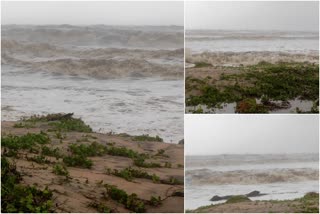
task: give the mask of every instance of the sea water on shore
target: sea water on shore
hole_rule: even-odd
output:
[[[223,155],[199,157],[190,156],[186,158],[186,209],[195,209],[201,206],[222,203],[226,200],[212,202],[210,199],[215,195],[221,196],[232,195],[247,194],[253,191],[259,191],[267,195],[249,198],[252,200],[279,200],[292,199],[301,197],[308,192],[318,192],[319,186],[318,180],[319,176],[318,154],[298,154],[294,155]]]
[[[145,134],[162,136],[166,142],[171,142],[176,143],[183,138],[183,80],[164,80],[157,78],[132,79],[128,78],[121,79],[101,80],[83,77],[79,77],[60,75],[54,75],[42,72],[29,72],[22,69],[10,66],[2,66],[2,120],[17,120],[24,116],[30,116],[34,114],[42,114],[62,112],[74,112],[76,117],[80,117],[96,131],[106,132],[126,133],[134,135]]]

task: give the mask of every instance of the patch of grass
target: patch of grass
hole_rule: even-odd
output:
[[[150,141],[159,142],[163,142],[163,139],[158,136],[158,135],[155,137],[150,136],[147,134],[145,135],[141,135],[132,137],[132,140],[135,141]]]
[[[89,138],[93,139],[97,139],[97,137],[89,134],[85,134],[81,136],[84,138],[88,138],[89,140]]]
[[[100,213],[112,213],[112,209],[105,205],[101,203],[94,202],[90,202],[88,205],[88,206],[93,208],[97,210]]]
[[[56,148],[52,149],[47,146],[42,146],[41,149],[41,154],[47,156],[55,157],[58,161],[58,159],[63,157],[63,155],[61,153],[59,148]]]
[[[213,65],[205,62],[195,62],[197,63],[193,63],[195,64],[194,68],[211,67]]]
[[[319,65],[311,63],[307,63],[281,62],[273,64],[271,63],[263,62],[255,65],[239,67],[234,69],[238,69],[240,73],[234,74],[225,74],[221,75],[221,80],[226,81],[224,85],[213,84],[203,80],[195,80],[195,78],[186,78],[186,94],[187,92],[186,103],[187,106],[195,106],[202,104],[212,107],[218,108],[222,103],[231,103],[253,98],[258,99],[266,97],[270,100],[277,101],[286,101],[298,98],[298,99],[316,101],[319,97]],[[193,90],[198,90],[199,95],[196,96],[187,94]],[[311,111],[318,111],[318,104],[316,104]],[[254,113],[260,113],[262,109],[258,108]],[[265,107],[269,107],[263,103],[262,103]]]
[[[68,166],[75,167],[87,168],[89,169],[91,168],[93,164],[92,160],[91,160],[86,157],[78,155],[69,155],[71,156],[66,156],[63,158],[63,162]]]
[[[60,164],[55,164],[53,167],[53,173],[57,175],[60,175],[68,177],[69,175],[69,173],[67,169],[64,165]]]
[[[50,142],[50,138],[49,137],[46,133],[42,132],[38,133],[40,134],[29,133],[25,135],[21,136],[10,135],[4,136],[1,137],[1,142],[2,146],[16,151],[20,149],[31,149],[38,144],[43,145],[43,144],[47,144]]]
[[[167,168],[172,168],[172,164],[168,162],[165,162],[165,163],[164,167]]]
[[[161,197],[160,196],[156,197],[155,196],[151,196],[151,197],[149,201],[150,205],[155,206],[157,206],[161,204]]]
[[[56,114],[38,115],[34,115],[28,118],[27,117],[20,119],[24,122],[36,123],[37,122],[51,122],[48,124],[52,126],[56,129],[50,131],[69,131],[88,132],[88,133],[93,131],[92,130],[90,126],[85,124],[80,118],[73,118],[73,113],[66,113],[68,114],[62,113],[58,113]]]
[[[28,156],[27,160],[35,162],[39,164],[47,164],[52,163],[47,159],[46,158],[46,157],[42,155],[35,155],[37,156],[29,157]]]
[[[166,153],[165,155],[165,150],[163,149],[159,149],[155,155],[153,156],[160,156],[168,158],[169,157]]]
[[[56,138],[61,140],[66,138],[66,135],[63,134],[59,131],[55,131],[55,136]]]
[[[118,135],[116,136],[125,137],[132,137],[132,136],[126,133],[120,133],[115,135]]]
[[[134,159],[134,164],[139,167],[150,168],[161,168],[161,164],[153,162],[145,162],[145,158],[143,157],[138,157]]]
[[[130,149],[128,149],[124,147],[116,147],[112,145],[111,145],[107,147],[107,153],[108,155],[117,156],[127,157],[133,159],[138,158],[142,158],[144,159],[150,157],[146,154],[139,153]]]
[[[15,128],[27,128],[27,129],[31,128],[35,128],[35,124],[30,122],[18,122],[20,123],[16,123],[12,126]]]
[[[185,182],[181,181],[174,177],[171,177],[167,180],[161,180],[160,182],[164,184],[173,185],[183,185],[184,183]]]
[[[38,189],[34,186],[25,186],[20,184],[21,177],[20,173],[16,169],[16,165],[12,164],[5,158],[1,158],[1,212],[6,213],[16,213],[20,212],[27,213],[45,213],[52,212],[52,191],[46,188],[43,190]]]
[[[152,178],[153,183],[160,183],[160,177],[154,174],[153,173],[151,180]]]
[[[134,212],[141,213],[145,212],[145,205],[143,201],[144,200],[139,199],[135,193],[133,193],[129,195],[123,190],[120,189],[113,185],[110,185],[106,184],[105,186],[108,196],[112,199],[122,204],[128,209]]]
[[[227,203],[233,203],[244,202],[251,201],[248,197],[241,195],[235,195],[237,196],[233,196],[229,198],[226,202]]]
[[[161,179],[159,177],[154,174],[149,174],[146,172],[142,170],[133,168],[132,167],[128,167],[119,171],[120,170],[114,169],[113,171],[109,170],[108,171],[107,173],[110,174],[112,174],[116,176],[121,177],[127,180],[127,181],[131,181],[135,178],[142,178],[149,179],[153,181],[155,182],[153,183],[159,183],[157,182]]]
[[[57,130],[62,131],[70,131],[85,132],[89,133],[93,131],[92,130],[90,126],[85,124],[80,118],[70,118],[72,119],[67,119],[61,120],[57,122],[52,122],[48,124],[56,128]]]
[[[92,142],[90,145],[84,144],[77,145],[79,144],[73,144],[69,145],[69,148],[71,152],[75,155],[87,157],[100,156],[107,154],[108,148],[105,146],[96,142]]]

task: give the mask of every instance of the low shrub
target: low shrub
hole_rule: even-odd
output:
[[[47,156],[56,157],[56,159],[62,158],[64,156],[61,153],[59,148],[56,148],[52,149],[47,146],[42,146],[41,149],[41,154]]]
[[[129,167],[124,169],[119,171],[120,170],[114,169],[113,171],[110,169],[108,169],[107,173],[110,174],[112,174],[116,176],[121,177],[127,180],[127,181],[131,181],[135,178],[142,178],[149,179],[153,181],[155,182],[153,183],[158,183],[160,179],[159,178],[159,177],[155,175],[156,174],[151,175],[144,171],[139,169],[135,169],[131,167]]]
[[[50,142],[50,138],[49,137],[46,133],[42,132],[38,133],[40,134],[29,133],[25,135],[21,136],[10,135],[1,137],[1,143],[3,147],[7,147],[7,148],[15,150],[24,149],[31,149],[38,144],[43,145],[43,144],[47,144]]]
[[[21,178],[20,173],[16,169],[16,165],[12,164],[5,158],[1,158],[1,212],[6,213],[16,213],[20,212],[25,213],[45,213],[52,212],[52,195],[53,197],[52,191],[47,188],[43,190],[38,189],[33,186],[25,186],[20,184]]]
[[[155,137],[150,136],[148,134],[144,135],[135,136],[131,139],[134,141],[150,141],[159,142],[163,142],[163,139],[158,136],[158,135]]]
[[[128,209],[134,212],[141,213],[145,212],[145,205],[143,201],[144,200],[139,199],[137,195],[134,193],[130,195],[129,195],[123,190],[119,189],[115,186],[106,184],[105,187],[107,191],[107,193],[110,197],[112,199],[122,204]]]
[[[55,164],[53,167],[53,173],[57,175],[60,175],[68,177],[69,175],[69,173],[67,169],[64,165],[60,164]]]
[[[150,168],[161,168],[161,164],[152,162],[149,163],[145,162],[145,158],[141,157],[136,158],[134,160],[134,164],[139,167]]]
[[[93,164],[92,160],[91,160],[86,157],[78,155],[73,155],[69,156],[65,156],[63,159],[63,161],[67,166],[76,167],[86,168],[90,169],[91,168]]]
[[[161,204],[161,197],[160,196],[156,197],[155,196],[151,196],[151,197],[149,201],[150,205],[155,206],[157,206]]]

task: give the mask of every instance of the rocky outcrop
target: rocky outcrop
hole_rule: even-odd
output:
[[[217,195],[213,196],[210,200],[210,201],[214,201],[227,200],[235,196],[235,195],[220,196]],[[249,197],[257,197],[266,195],[268,194],[261,193],[258,191],[253,191],[249,193],[244,195],[244,196]]]

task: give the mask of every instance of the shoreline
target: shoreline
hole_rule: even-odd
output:
[[[319,212],[319,193],[309,192],[302,197],[290,200],[261,200],[251,201],[248,197],[241,195],[237,195],[233,196],[224,203],[220,203],[218,204],[198,207],[197,209],[191,210],[186,210],[187,213],[235,213],[233,212],[242,213],[268,213],[272,212],[279,213],[304,213],[308,212],[317,213]]]
[[[278,111],[282,113],[292,113],[293,109],[297,113],[319,113],[319,85],[318,81],[319,75],[319,65],[314,63],[306,62],[281,62],[273,63],[261,61],[254,65],[242,65],[237,67],[223,66],[215,66],[209,63],[203,62],[196,63],[194,67],[186,69],[186,82],[185,86],[186,92],[186,111],[190,108],[188,113],[206,113],[208,110],[201,107],[201,105],[209,106],[209,113],[212,113],[210,109],[215,109],[229,111],[224,113],[274,113]],[[306,104],[299,101],[312,102]],[[304,105],[307,106],[305,110]],[[226,103],[231,105],[225,105]]]

